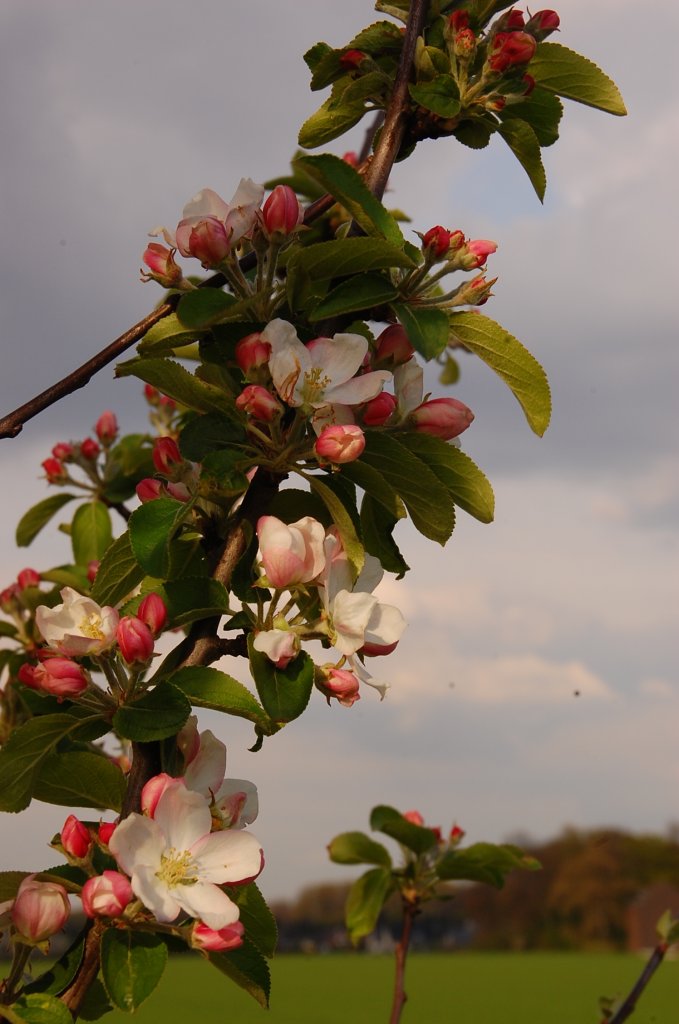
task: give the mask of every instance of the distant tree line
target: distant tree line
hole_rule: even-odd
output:
[[[672,826],[666,835],[635,835],[615,830],[584,831],[569,827],[555,839],[539,844],[522,841],[522,847],[542,862],[541,872],[512,872],[502,890],[480,885],[451,886],[451,900],[427,904],[418,920],[414,938],[414,948],[463,948],[493,950],[568,949],[626,949],[639,932],[638,914],[645,894],[654,887],[662,892],[661,899],[679,900],[679,826]],[[281,950],[331,950],[348,947],[343,925],[344,906],[350,883],[307,886],[295,900],[272,904],[279,924]],[[374,937],[367,941],[367,948],[384,948],[399,931],[399,906],[396,900],[387,904]]]

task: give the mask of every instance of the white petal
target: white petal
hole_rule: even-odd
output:
[[[182,785],[173,785],[164,791],[154,811],[154,819],[166,837],[167,845],[179,851],[189,850],[205,836],[209,834],[211,826],[211,816],[207,800],[199,793],[188,789]]]
[[[343,384],[329,388],[325,393],[326,400],[330,402],[353,406],[370,400],[381,392],[385,382],[391,379],[392,374],[388,371],[372,371],[354,378]]]
[[[223,782],[226,768],[226,747],[209,729],[200,733],[200,745],[197,755],[189,764],[184,774],[185,783],[188,789],[197,791],[207,797],[217,791]]]
[[[422,368],[414,356],[408,362],[397,367],[394,372],[394,383],[400,417],[404,418],[422,402],[424,377]]]
[[[407,624],[399,609],[392,605],[378,603],[374,609],[366,628],[365,640],[377,644],[389,645],[400,640]]]
[[[145,865],[157,870],[160,865],[161,857],[166,848],[166,840],[161,828],[155,821],[133,812],[117,826],[110,839],[109,849],[124,872],[131,876],[139,865]]]
[[[310,343],[309,348],[313,365],[322,368],[324,376],[329,379],[328,387],[334,387],[347,381],[354,376],[362,363],[368,348],[368,342],[363,336],[351,334],[338,334],[331,338],[319,338]]]
[[[364,565],[355,583],[354,590],[372,593],[381,581],[384,575],[384,571],[379,560],[366,552]]]
[[[200,919],[211,928],[218,930],[233,924],[239,919],[239,910],[236,904],[220,889],[215,885],[198,882],[192,885],[178,886],[173,890],[174,895],[181,906],[190,916]]]
[[[353,654],[362,647],[365,641],[365,630],[369,621],[378,602],[374,595],[363,593],[351,593],[343,589],[337,594],[332,607],[332,626],[337,635],[334,644],[341,653],[347,655]]]
[[[234,884],[256,876],[261,868],[261,847],[255,837],[249,833],[241,831],[223,831],[210,834],[201,850],[193,857],[200,879],[220,884]]]
[[[159,921],[165,922],[174,921],[182,908],[181,903],[175,898],[174,891],[159,879],[154,869],[141,865],[131,877],[131,883],[134,893]],[[184,887],[174,887],[179,890]]]
[[[229,206],[213,189],[205,188],[196,194],[184,207],[182,219],[196,218],[198,220],[211,216],[223,221],[229,213]]]

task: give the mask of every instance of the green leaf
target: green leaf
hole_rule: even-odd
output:
[[[317,476],[305,475],[313,491],[321,498],[328,509],[339,532],[345,552],[356,576],[361,572],[365,559],[365,551],[358,537],[351,517],[344,503],[331,487]]]
[[[208,708],[249,720],[265,731],[270,727],[270,721],[266,713],[254,696],[243,684],[220,670],[211,667],[191,666],[179,670],[171,676],[172,685],[181,690],[194,706]]]
[[[76,510],[71,527],[71,540],[76,564],[86,566],[92,561],[100,561],[112,541],[112,530],[109,510],[102,502],[95,500],[82,505]]]
[[[420,106],[443,118],[453,118],[458,114],[461,108],[459,91],[456,81],[449,75],[441,74],[430,81],[409,85],[410,97]]]
[[[120,811],[126,788],[126,781],[120,768],[105,756],[87,751],[68,751],[63,753],[54,753],[44,759],[37,774],[33,791],[34,798],[49,803],[62,806],[90,807]]]
[[[403,503],[393,488],[379,471],[360,459],[346,464],[342,467],[342,475],[351,481],[378,502],[389,514],[396,521],[406,517],[406,511]]]
[[[448,343],[448,319],[444,311],[439,309],[418,307],[400,303],[391,305],[395,314],[405,330],[412,345],[427,360],[434,359],[444,351]]]
[[[45,759],[50,756],[59,743],[87,725],[98,723],[98,735],[107,731],[107,725],[95,715],[87,719],[77,718],[69,714],[48,714],[28,721],[14,729],[0,751],[0,811],[18,812],[28,806],[31,800],[35,780]]]
[[[374,930],[381,911],[393,888],[393,882],[390,870],[384,867],[376,867],[363,874],[352,886],[347,897],[346,910],[346,926],[352,943],[356,945],[360,939]]]
[[[167,681],[163,681],[138,699],[121,706],[116,712],[113,718],[113,726],[117,733],[127,739],[139,742],[146,742],[164,739],[178,733],[190,715],[191,705],[181,690]]]
[[[176,313],[172,313],[155,324],[149,329],[137,347],[137,351],[142,355],[159,355],[172,352],[176,348],[180,348],[198,339],[200,332],[194,330],[187,330],[187,326],[181,322]]]
[[[113,542],[102,559],[91,592],[93,599],[101,605],[116,605],[126,597],[138,586],[145,574],[133,553],[129,532],[125,532]]]
[[[11,1005],[11,1011],[13,1015],[10,1020],[19,1024],[73,1024],[73,1019],[70,1012],[62,1002],[50,993],[36,993],[24,994]]]
[[[184,406],[199,412],[208,412],[221,411],[233,417],[233,401],[222,389],[204,381],[173,360],[165,358],[135,358],[116,365],[116,377],[134,376],[152,385]]]
[[[493,320],[478,313],[461,312],[450,315],[450,328],[451,338],[457,340],[480,358],[503,379],[519,402],[530,427],[537,435],[542,436],[549,425],[551,413],[551,397],[547,376],[539,363],[518,340]]]
[[[325,42],[319,42],[311,46],[309,50],[304,53],[303,58],[309,69],[313,74],[316,69],[324,57],[328,54],[334,52],[332,48]],[[270,188],[268,182],[265,187]]]
[[[534,89],[532,93],[521,102],[507,106],[498,115],[502,122],[515,119],[527,122],[534,130],[540,146],[545,147],[552,145],[559,137],[558,127],[563,113],[563,105],[556,95],[539,87]]]
[[[321,107],[304,122],[300,129],[298,137],[299,145],[306,149],[315,149],[342,135],[360,121],[366,112],[366,108],[364,102],[356,102],[344,105],[338,103],[331,96]]]
[[[349,312],[370,311],[396,298],[398,294],[397,290],[386,277],[374,274],[367,274],[345,280],[328,294],[308,315],[308,319],[312,323]]]
[[[228,594],[223,584],[217,580],[207,577],[190,578],[186,577],[179,581],[166,583],[163,588],[163,594],[168,611],[168,620],[173,628],[181,625],[185,625],[197,619],[229,613],[229,603]]]
[[[206,955],[209,962],[248,993],[264,1008],[268,1008],[270,989],[270,974],[268,965],[259,949],[246,937],[242,946],[238,949],[223,953],[213,953]]]
[[[69,947],[55,963],[23,988],[24,993],[30,993],[41,992],[46,994],[57,995],[65,990],[74,978],[82,960],[84,947],[85,931],[84,929]]]
[[[410,7],[410,0],[376,0],[375,9],[380,12],[392,16],[405,23],[407,19]]]
[[[391,857],[387,849],[381,844],[373,840],[362,832],[355,831],[343,833],[333,838],[328,846],[329,857],[334,863],[347,864],[367,863],[389,868],[393,867]]]
[[[373,56],[377,56],[387,51],[399,54],[403,45],[403,35],[398,27],[387,21],[380,21],[370,25],[363,29],[347,44],[347,48],[359,49]]]
[[[618,116],[624,116],[627,112],[623,99],[615,83],[592,61],[558,43],[552,42],[543,42],[538,45],[535,57],[531,60],[528,70],[537,85],[561,96]]]
[[[166,579],[170,566],[170,554],[169,547],[176,531],[187,512],[186,504],[170,498],[159,498],[142,505],[132,513],[128,524],[131,548],[137,561],[146,573],[158,579]]]
[[[28,546],[42,529],[63,506],[76,498],[76,494],[60,493],[51,496],[41,501],[28,510],[21,518],[16,529],[16,542],[19,547]]]
[[[395,809],[385,805],[380,805],[372,809],[370,820],[370,825],[373,830],[380,831],[396,840],[413,852],[419,855],[424,853],[438,845],[438,835],[434,830],[417,825],[409,821],[399,812]]]
[[[245,491],[249,485],[246,471],[252,467],[254,460],[235,448],[211,452],[202,459],[201,480],[207,481],[214,493],[232,495],[236,495]]]
[[[451,535],[455,524],[454,508],[447,491],[430,469],[400,441],[384,432],[366,431],[366,447],[360,459],[380,472],[393,489],[400,495],[416,528],[426,537],[444,545]]]
[[[546,176],[540,153],[540,147],[535,130],[526,122],[518,119],[514,119],[500,123],[498,131],[526,172],[540,201],[543,201],[546,188]]]
[[[307,706],[312,691],[314,674],[314,663],[307,653],[302,652],[288,664],[286,669],[277,668],[267,655],[254,649],[254,638],[251,633],[248,637],[248,649],[251,672],[263,707],[272,720],[277,723],[288,723],[301,715]]]
[[[468,119],[462,121],[453,132],[454,137],[461,143],[471,149],[479,150],[487,147],[491,137],[496,127],[494,123],[487,120],[482,121],[477,119]]]
[[[180,434],[179,443],[181,454],[188,460],[199,462],[210,452],[226,448],[235,443],[243,442],[246,438],[242,423],[236,421],[220,413],[208,413],[192,419],[184,426]]]
[[[237,301],[234,296],[215,288],[202,288],[186,294],[181,297],[177,310],[177,318],[179,323],[185,329],[193,330],[205,328],[220,321],[230,312]]]
[[[458,879],[479,882],[502,888],[507,874],[514,869],[539,870],[541,865],[533,858],[524,854],[518,847],[510,845],[497,845],[489,843],[478,843],[464,849],[449,850],[442,855],[436,866],[436,872],[442,880]]]
[[[348,212],[353,220],[369,234],[379,233],[388,241],[397,246],[403,246],[404,239],[398,223],[377,198],[369,190],[360,174],[348,162],[329,154],[297,158],[296,164],[336,199]]]
[[[378,558],[385,571],[394,572],[400,579],[409,569],[392,535],[397,520],[393,517],[374,499],[369,494],[365,494],[361,506],[361,520],[363,535],[363,541],[367,552]]]
[[[29,872],[17,870],[0,871],[0,903],[12,900],[16,897],[17,892],[20,885]]]
[[[296,254],[295,264],[313,280],[325,280],[375,270],[402,267],[410,269],[415,266],[414,261],[399,248],[391,243],[381,239],[370,237],[350,237],[332,241],[317,243],[303,249]]]
[[[494,495],[490,483],[471,458],[459,449],[436,437],[416,432],[410,432],[401,436],[408,448],[422,460],[446,488],[454,503],[482,523],[489,523],[493,521],[494,513]]]
[[[103,934],[101,948],[102,977],[108,994],[115,1006],[124,1012],[132,1013],[150,996],[162,977],[167,961],[167,947],[164,941],[157,935],[122,929],[109,928]]]
[[[278,936],[277,925],[274,917],[255,882],[243,886],[225,887],[226,894],[239,906],[240,915],[239,919],[243,925],[248,939],[255,944],[262,954],[267,957],[272,957],[275,952]]]

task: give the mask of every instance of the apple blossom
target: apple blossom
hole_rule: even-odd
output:
[[[11,919],[19,935],[30,943],[38,944],[62,929],[70,915],[70,903],[65,889],[57,883],[37,881],[34,875],[29,875],[21,882],[11,910]]]
[[[142,663],[147,661],[151,658],[154,648],[154,640],[150,629],[142,620],[135,616],[124,616],[118,623],[116,636],[119,648],[125,661],[129,664],[137,662]]]
[[[183,256],[200,256],[193,249],[193,242],[200,248],[207,243],[213,250],[219,236],[224,238],[227,245],[224,255],[243,237],[249,233],[256,222],[258,211],[265,189],[250,179],[242,179],[233,197],[228,204],[214,191],[206,188],[197,193],[184,207],[183,216],[176,230],[176,236],[164,228],[154,229],[153,235],[162,234],[168,244],[178,249]]]
[[[360,699],[359,686],[359,680],[355,674],[348,670],[333,667],[323,671],[322,679],[318,680],[316,685],[326,697],[329,705],[331,697],[337,699],[338,703],[345,707],[350,707]]]
[[[354,424],[342,425],[337,424],[324,427],[317,439],[314,447],[316,454],[321,461],[325,461],[335,464],[342,464],[353,461],[360,457],[365,447],[365,436],[360,427]]]
[[[63,603],[52,608],[42,605],[36,609],[36,626],[49,646],[64,655],[70,656],[99,655],[115,642],[117,625],[119,620],[118,612],[110,606],[99,607],[93,600],[79,594],[72,588],[66,587],[61,590]]]
[[[109,849],[131,881],[133,892],[161,923],[173,921],[183,912],[202,921],[212,929],[219,930],[234,924],[239,918],[239,909],[218,886],[240,884],[257,876],[262,867],[262,851],[256,839],[245,831],[225,831],[211,832],[212,820],[209,804],[202,795],[179,784],[167,788],[157,803],[153,819],[132,813],[119,824],[110,840]]]
[[[18,670],[18,677],[21,682],[33,689],[53,695],[60,699],[79,697],[88,687],[88,681],[81,666],[69,659],[60,657],[51,657],[34,666],[26,663]]]
[[[283,414],[284,408],[272,393],[266,388],[260,385],[250,384],[244,388],[243,392],[236,398],[235,403],[236,407],[256,420],[264,422],[271,422]]]
[[[126,876],[114,870],[104,870],[101,875],[89,878],[84,884],[81,893],[81,898],[84,912],[87,917],[93,918],[97,916],[112,917],[119,917],[133,898],[133,891],[130,883]]]
[[[273,516],[261,516],[257,524],[257,534],[259,541],[259,558],[268,582],[273,588],[282,589],[310,582],[322,572],[325,561],[323,547],[325,532],[323,526],[316,520],[308,516],[288,525]]]
[[[87,827],[71,813],[66,820],[60,834],[61,843],[65,853],[69,856],[79,860],[85,858],[93,845],[93,839]]]
[[[235,949],[243,945],[244,927],[240,921],[236,921],[233,925],[217,930],[212,929],[202,922],[196,922],[191,931],[190,942],[192,948],[209,952],[215,952]]]
[[[21,571],[20,571],[17,577],[17,583],[19,590],[23,590],[29,587],[38,587],[41,581],[41,575],[31,568],[27,568]]]
[[[110,410],[105,410],[99,417],[94,428],[99,440],[103,445],[108,446],[114,441],[118,433],[118,423],[115,414]]]
[[[179,284],[183,276],[182,270],[177,264],[174,259],[175,248],[170,249],[158,243],[149,243],[142,257],[143,261],[150,270],[141,272],[141,280],[145,282],[154,280],[165,288],[173,288]]]
[[[211,801],[211,810],[213,818],[213,827],[241,829],[254,821],[258,813],[258,796],[256,786],[248,780],[224,778],[226,767],[226,746],[209,730],[205,730],[198,735],[199,748],[191,759],[187,758],[187,766],[185,770],[184,783],[188,789],[195,790]]]
[[[264,630],[256,634],[253,644],[255,650],[265,654],[279,668],[284,670],[300,651],[300,644],[299,639],[295,633],[288,629],[273,628],[269,630]]]

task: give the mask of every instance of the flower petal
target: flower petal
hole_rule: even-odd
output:
[[[153,820],[136,813],[132,813],[117,825],[109,841],[109,848],[119,865],[128,875],[132,875],[136,868],[142,864],[151,867],[154,871],[158,869],[162,855],[166,848],[165,836],[157,823]]]
[[[202,847],[193,858],[201,879],[219,884],[235,884],[257,876],[261,869],[261,846],[253,835],[248,832],[227,830],[210,834]]]
[[[154,868],[143,865],[139,865],[136,871],[132,874],[131,881],[132,888],[135,894],[154,915],[158,921],[167,922],[175,920],[182,908],[182,903],[175,896],[176,890],[180,890],[185,887],[176,886],[173,890],[160,880]]]
[[[183,785],[167,787],[160,798],[154,813],[154,820],[165,835],[168,846],[180,851],[189,850],[211,831],[211,816],[207,800],[199,793],[188,789]]]
[[[220,889],[215,885],[202,882],[197,882],[191,885],[177,886],[173,891],[173,896],[184,911],[192,917],[200,919],[211,928],[218,930],[233,924],[239,919],[239,910],[236,904]]]

